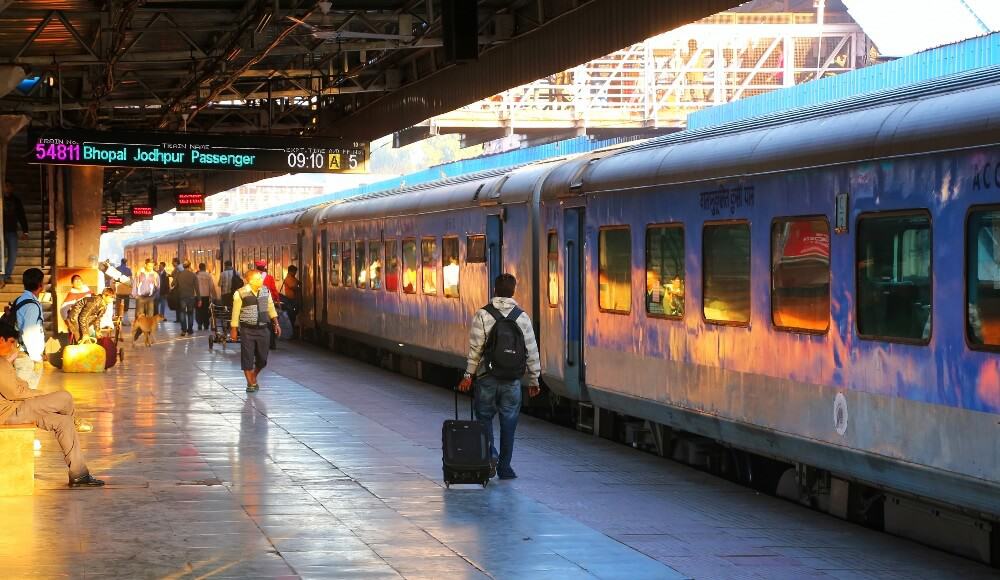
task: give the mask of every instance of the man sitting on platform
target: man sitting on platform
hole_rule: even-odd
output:
[[[39,428],[53,432],[61,448],[69,470],[69,487],[101,487],[104,482],[90,475],[81,451],[77,431],[85,432],[93,430],[89,424],[74,417],[74,403],[72,395],[65,391],[41,394],[31,390],[16,375],[10,360],[18,351],[19,332],[8,324],[0,324],[0,425],[34,424]]]

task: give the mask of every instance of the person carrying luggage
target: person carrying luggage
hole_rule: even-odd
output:
[[[532,398],[539,394],[540,361],[536,339],[530,319],[513,298],[516,282],[514,275],[503,273],[495,279],[495,296],[486,306],[476,311],[471,324],[466,374],[457,388],[466,393],[472,386],[474,376],[476,380],[475,402],[476,418],[487,427],[493,468],[501,479],[513,479],[517,477],[511,465],[515,432],[522,400],[521,380],[526,374],[529,394]],[[500,427],[500,450],[495,448],[493,432],[493,417],[498,414]]]

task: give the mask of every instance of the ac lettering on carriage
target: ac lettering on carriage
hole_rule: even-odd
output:
[[[981,167],[975,165],[972,187],[973,191],[978,191],[984,189],[988,190],[995,185],[998,188],[1000,188],[1000,162],[993,163],[987,162]]]

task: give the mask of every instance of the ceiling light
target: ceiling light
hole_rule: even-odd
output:
[[[321,11],[323,15],[327,15],[331,9],[332,5],[332,2],[327,0],[316,2]]]

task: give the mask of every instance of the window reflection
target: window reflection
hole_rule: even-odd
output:
[[[684,267],[684,229],[678,226],[650,226],[646,232],[646,312],[658,316],[681,317],[684,313],[685,272]]]
[[[968,338],[973,345],[1000,346],[1000,211],[978,211],[970,214],[968,222],[967,239],[968,278],[967,285],[967,298]]]
[[[369,256],[368,273],[369,287],[372,289],[381,289],[382,285],[382,272],[381,251],[382,243],[373,241],[369,243]]]
[[[347,241],[342,243],[342,251],[341,255],[342,261],[342,279],[344,287],[353,287],[353,271],[352,248],[351,242]]]
[[[600,309],[620,313],[629,313],[631,304],[631,249],[630,230],[626,228],[602,229],[599,234],[599,305]]]
[[[355,271],[357,278],[357,288],[364,289],[367,287],[367,265],[365,257],[365,241],[355,241]]]
[[[911,340],[928,340],[931,332],[931,243],[930,220],[926,215],[897,215],[884,217],[865,217],[858,221],[858,294],[857,298],[859,334],[875,337]]]
[[[436,239],[432,238],[423,238],[421,241],[422,284],[422,290],[424,294],[433,295],[437,294],[437,270],[439,261],[438,250]]]
[[[707,320],[719,322],[748,323],[750,319],[750,229],[748,223],[737,224],[705,225],[703,236],[704,287],[703,306],[704,315]]]
[[[395,240],[386,240],[384,244],[385,270],[385,289],[389,292],[397,292],[399,284],[398,273],[399,268],[397,254],[397,248]]]
[[[415,240],[404,240],[402,247],[403,269],[403,292],[410,294],[415,294],[417,285],[417,252]]]
[[[460,266],[459,265],[459,242],[457,237],[449,237],[442,240],[443,261],[444,265],[442,269],[445,297],[454,298],[459,297]]]
[[[559,294],[558,289],[559,282],[558,263],[558,240],[556,232],[550,232],[548,236],[548,250],[547,254],[548,268],[548,299],[550,307],[558,304],[558,298]]]
[[[329,245],[331,274],[330,279],[331,286],[339,286],[340,284],[341,271],[340,254],[340,242],[331,242]]]
[[[772,266],[772,319],[775,326],[812,331],[824,331],[829,327],[830,311],[830,239],[829,226],[824,218],[804,218],[776,220],[772,226],[771,246]]]

